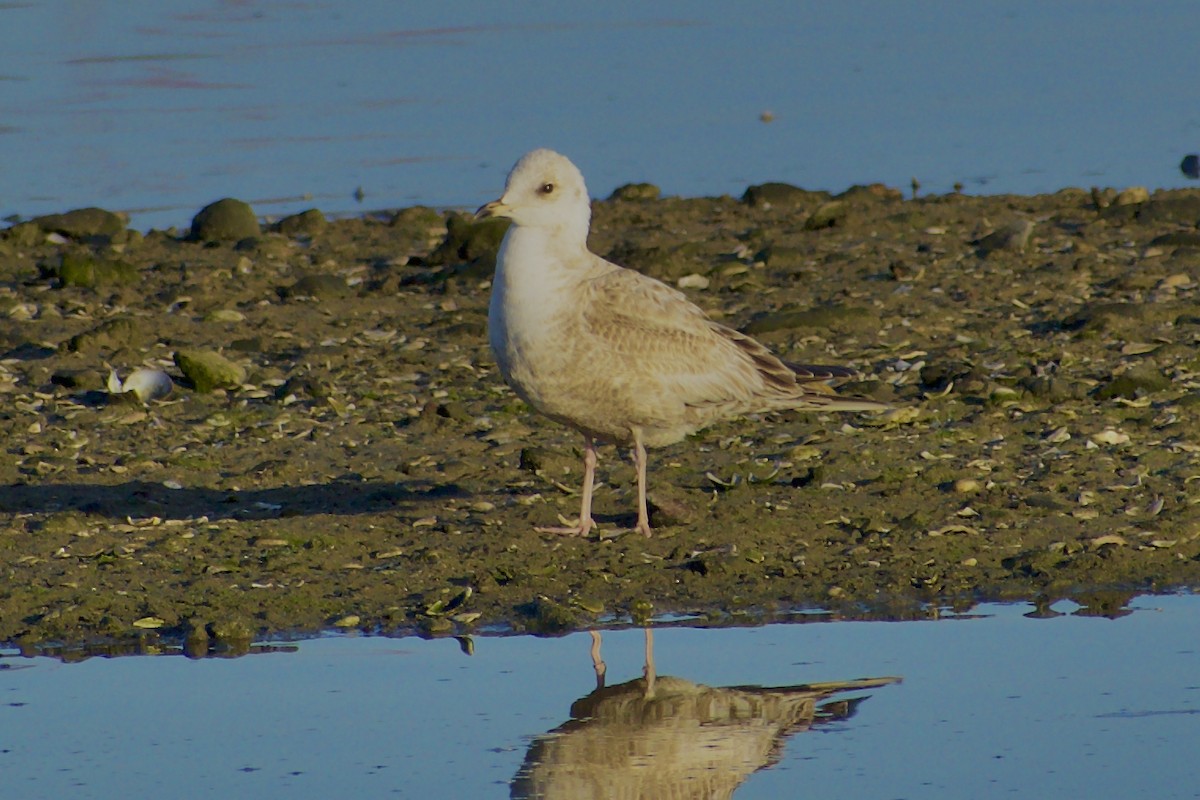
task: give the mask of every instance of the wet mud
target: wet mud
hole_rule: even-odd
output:
[[[393,633],[464,634],[484,629],[553,632],[688,613],[705,624],[757,623],[815,607],[843,616],[912,617],[986,600],[1073,598],[1105,614],[1130,594],[1200,585],[1200,508],[1196,500],[1200,438],[1200,193],[1068,189],[1040,197],[905,196],[883,186],[859,187],[837,197],[770,183],[736,198],[658,198],[655,188],[637,184],[595,204],[591,249],[680,287],[710,314],[757,337],[789,361],[854,365],[863,375],[841,388],[893,404],[888,414],[771,414],[731,421],[650,455],[653,538],[621,532],[634,523],[634,473],[626,453],[602,448],[595,505],[601,535],[585,540],[534,531],[577,512],[582,446],[576,435],[534,414],[501,383],[485,341],[490,272],[503,226],[421,208],[332,222],[316,211],[259,226],[235,203],[208,212],[189,232],[132,231],[99,209],[16,223],[0,233],[0,639],[34,648],[93,641],[186,641],[198,649],[333,627]],[[146,402],[117,383],[140,366],[168,373],[172,392]]]

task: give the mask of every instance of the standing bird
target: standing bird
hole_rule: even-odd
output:
[[[862,398],[839,397],[822,381],[856,374],[848,368],[786,364],[753,338],[713,321],[680,292],[655,279],[609,262],[587,250],[591,208],[583,176],[566,157],[545,148],[525,154],[510,171],[502,197],[480,208],[476,218],[503,217],[512,221],[499,250],[489,309],[489,342],[504,379],[524,401],[546,416],[582,433],[585,442],[581,510],[577,523],[538,530],[586,536],[596,525],[591,512],[597,441],[633,447],[639,504],[636,531],[651,536],[646,497],[646,448],[667,446],[712,423],[744,414],[784,409],[863,411],[883,410],[887,405]]]

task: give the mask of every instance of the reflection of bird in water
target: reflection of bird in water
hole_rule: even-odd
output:
[[[571,720],[533,742],[512,785],[511,797],[547,800],[574,798],[728,798],[751,773],[776,763],[787,737],[820,724],[851,718],[864,697],[821,703],[838,692],[882,686],[900,680],[893,677],[779,687],[736,686],[709,687],[671,676],[658,676],[654,665],[652,632],[647,628],[644,677],[611,687],[605,686],[606,667],[600,656],[600,635],[593,632],[592,656],[598,688],[571,706]]]

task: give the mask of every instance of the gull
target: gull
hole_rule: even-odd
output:
[[[592,207],[582,174],[564,155],[541,148],[522,156],[509,173],[502,197],[479,208],[476,218],[500,217],[512,220],[498,253],[489,306],[489,342],[502,376],[519,397],[540,413],[580,433],[585,438],[580,518],[543,531],[587,536],[596,525],[591,513],[598,441],[632,447],[637,478],[638,515],[635,530],[649,537],[652,533],[647,508],[647,449],[670,445],[715,422],[742,415],[779,410],[878,411],[888,406],[865,398],[838,396],[824,381],[856,375],[849,368],[788,364],[750,337],[711,320],[681,292],[655,279],[607,261],[586,248]]]

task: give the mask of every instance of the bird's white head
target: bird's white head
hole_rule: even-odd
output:
[[[591,209],[590,202],[583,177],[577,167],[563,155],[548,149],[537,149],[526,154],[515,164],[508,176],[503,197],[482,207],[477,213],[477,218],[500,217],[510,218],[516,226],[557,229],[582,243],[586,242]]]

